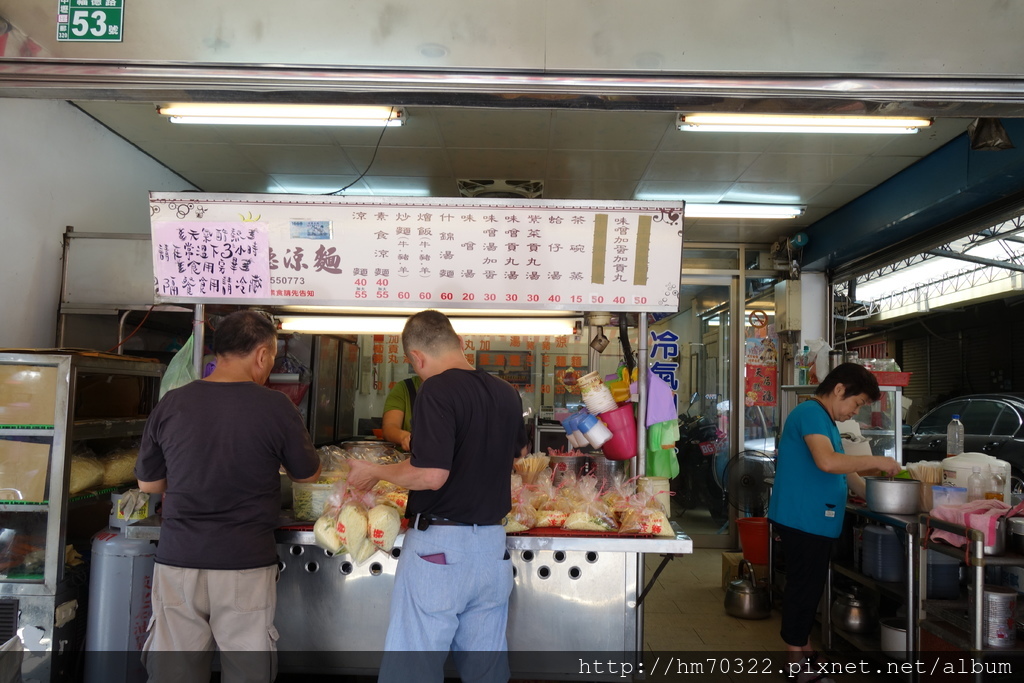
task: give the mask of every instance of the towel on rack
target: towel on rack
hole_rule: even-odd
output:
[[[995,537],[999,517],[1006,516],[1011,507],[1000,500],[979,500],[959,505],[937,506],[931,510],[931,517],[983,531],[986,546],[994,545]],[[960,547],[966,544],[968,540],[965,536],[933,528],[930,538],[945,541],[956,547]]]

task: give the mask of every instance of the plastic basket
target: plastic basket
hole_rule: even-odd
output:
[[[880,386],[896,386],[903,387],[908,386],[912,372],[900,372],[872,371]]]
[[[309,383],[268,383],[269,388],[286,393],[295,405],[300,405],[306,394],[309,388]]]

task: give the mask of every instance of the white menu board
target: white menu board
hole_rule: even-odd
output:
[[[222,303],[288,305],[518,309],[540,307],[565,310],[675,312],[678,306],[683,224],[683,203],[647,202],[575,202],[555,200],[376,197],[343,197],[310,195],[185,194],[150,193],[156,302],[166,303]]]

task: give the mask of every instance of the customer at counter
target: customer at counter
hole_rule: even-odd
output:
[[[416,396],[422,384],[422,380],[418,375],[396,383],[389,393],[385,401],[382,419],[382,434],[384,439],[401,447],[402,451],[410,451],[413,408]]]
[[[841,534],[848,489],[861,496],[865,494],[865,483],[860,474],[880,470],[890,475],[898,474],[902,466],[891,457],[869,455],[857,456],[844,454],[837,423],[852,418],[861,407],[881,398],[878,383],[870,371],[858,364],[844,363],[835,368],[818,386],[812,398],[797,405],[786,418],[778,449],[778,457],[768,516],[781,539],[787,579],[782,608],[781,635],[793,663],[800,663],[799,673],[789,674],[800,683],[827,680],[812,667],[817,655],[808,642],[817,607],[826,581],[832,543]]]
[[[209,680],[214,647],[220,649],[223,681],[270,682],[276,678],[274,615],[276,608],[277,555],[274,535],[280,508],[280,468],[282,464],[294,482],[316,482],[321,464],[297,410],[285,394],[264,387],[275,361],[277,332],[270,320],[255,311],[239,311],[226,316],[216,329],[213,347],[218,362],[211,375],[166,393],[147,420],[135,471],[143,492],[165,493],[160,540],[157,548],[152,591],[153,614],[143,652],[151,683]]]
[[[385,650],[378,680],[382,683],[404,683],[409,680],[442,682],[444,660],[451,649],[463,681],[507,681],[510,675],[507,658],[506,628],[513,575],[501,520],[511,507],[509,479],[514,458],[528,451],[520,395],[510,384],[468,364],[460,340],[445,315],[428,309],[409,318],[401,335],[405,353],[423,383],[415,404],[411,459],[385,466],[353,459],[348,481],[356,488],[370,489],[380,478],[410,489],[406,516],[411,519],[396,571]]]

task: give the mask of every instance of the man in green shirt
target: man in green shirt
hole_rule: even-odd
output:
[[[412,411],[416,394],[420,388],[422,381],[418,375],[395,384],[385,401],[382,419],[382,430],[384,439],[399,446],[405,451],[410,451]]]

